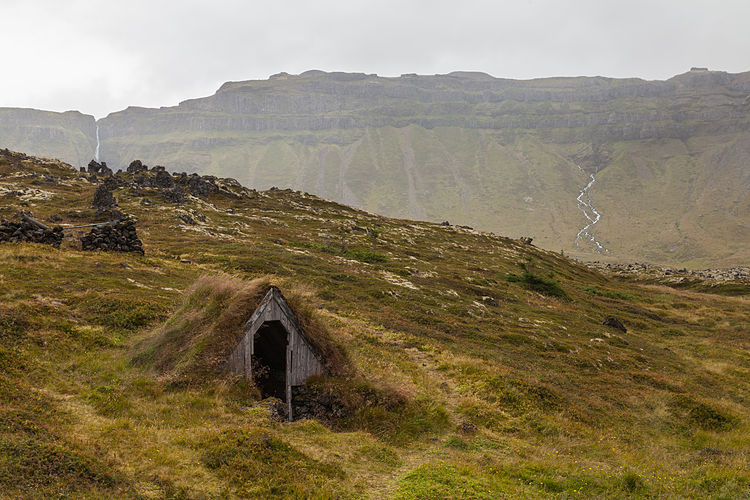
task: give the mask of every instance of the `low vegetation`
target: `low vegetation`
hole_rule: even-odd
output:
[[[750,297],[721,295],[607,277],[556,254],[501,237],[450,226],[387,219],[291,191],[270,191],[240,198],[218,194],[179,205],[148,204],[126,187],[116,191],[120,209],[134,216],[146,255],[80,251],[70,238],[58,249],[35,243],[0,243],[0,497],[9,498],[538,498],[742,498],[750,495],[747,461],[750,387],[747,327],[750,322]],[[310,381],[315,390],[337,397],[348,410],[337,419],[276,422],[270,405],[249,387],[215,375],[221,353],[269,283],[279,285],[307,328],[325,336],[348,369],[335,376]],[[81,223],[95,215],[89,204],[96,186],[70,168],[38,160],[0,161],[1,184],[25,187],[51,173],[61,181],[47,188],[54,196],[20,205],[43,221],[55,214],[74,214]],[[349,248],[373,248],[368,234],[351,228],[378,226],[377,253],[386,257],[372,262],[321,249],[343,232]],[[199,211],[207,220],[188,227],[175,217],[175,209]],[[0,196],[0,217],[13,218],[21,202]],[[601,324],[611,314],[627,325],[627,334]]]

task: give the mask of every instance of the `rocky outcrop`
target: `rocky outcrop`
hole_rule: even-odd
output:
[[[626,264],[608,263],[596,261],[588,263],[588,266],[608,274],[623,276],[666,278],[680,280],[696,279],[717,281],[750,280],[750,268],[737,266],[729,268],[720,269],[689,270],[686,268],[674,268],[645,263],[630,263]]]
[[[184,101],[179,106],[159,109],[131,108],[112,114],[100,121],[103,140],[111,151],[108,139],[125,136],[204,131],[314,131],[416,125],[427,128],[452,127],[514,131],[549,129],[573,129],[575,140],[633,140],[694,135],[700,131],[719,129],[726,132],[747,129],[742,90],[748,85],[748,74],[733,75],[721,72],[690,72],[667,81],[651,81],[594,77],[509,80],[468,73],[390,78],[359,74],[310,72],[266,81],[233,82],[225,84],[212,96]],[[613,105],[624,100],[629,101],[627,106]]]
[[[88,173],[96,175],[109,176],[113,175],[113,171],[108,167],[106,162],[102,162],[100,163],[92,159],[88,164]]]

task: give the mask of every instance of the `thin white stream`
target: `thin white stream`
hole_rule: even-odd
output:
[[[98,162],[100,161],[100,144],[99,127],[97,123],[96,128],[96,142],[97,140],[95,151],[95,161]]]
[[[590,190],[595,181],[595,175],[589,174],[590,180],[586,186],[581,191],[577,198],[577,206],[585,216],[588,222],[577,234],[575,242],[576,247],[580,248],[580,241],[587,240],[591,242],[594,250],[600,253],[608,253],[608,250],[601,245],[589,231],[601,218],[601,214],[594,208],[589,195]],[[580,165],[577,165],[578,169],[585,175],[586,174]]]

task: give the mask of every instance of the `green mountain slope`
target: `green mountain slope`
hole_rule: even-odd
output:
[[[750,75],[695,70],[664,81],[594,77],[551,78],[523,81],[494,78],[486,74],[459,72],[444,75],[385,78],[373,75],[311,71],[298,75],[277,74],[265,81],[226,82],[214,95],[159,109],[129,108],[100,120],[101,158],[117,169],[137,158],[169,169],[232,177],[256,188],[291,187],[387,216],[434,221],[446,220],[510,236],[533,236],[540,246],[586,259],[643,260],[694,267],[745,264],[750,258],[750,215],[748,193],[748,134],[750,130]],[[593,174],[597,177],[587,196],[601,218],[584,237],[577,237],[588,222],[576,199]]]
[[[159,189],[136,186],[132,174],[123,174],[115,192],[121,211],[134,215],[147,255],[81,251],[71,239],[59,249],[28,243],[0,243],[0,496],[8,498],[258,498],[281,497],[346,498],[743,497],[750,495],[747,461],[750,387],[747,328],[750,321],[747,283],[736,283],[733,298],[610,279],[562,256],[513,240],[459,227],[386,218],[298,192],[279,190],[256,192],[235,186],[180,204],[163,203]],[[238,282],[268,275],[285,293],[296,298],[346,356],[353,371],[346,376],[317,382],[333,394],[359,403],[345,418],[278,423],[252,387],[227,378],[180,381],[181,367],[169,373],[143,360],[144,348],[168,332],[196,331],[204,343],[179,351],[198,360],[234,302],[223,298]],[[85,224],[98,218],[90,203],[97,185],[70,166],[3,152],[0,156],[0,186],[12,194],[0,197],[0,216],[10,219],[21,208],[43,221],[57,214],[66,223]],[[611,314],[628,327],[627,333],[601,324]]]
[[[587,221],[575,202],[590,173],[600,172],[589,196],[602,218],[592,231],[609,256],[619,260],[638,259],[692,266],[740,264],[750,259],[750,215],[748,194],[748,129],[750,125],[750,74],[692,71],[663,82],[598,78],[555,78],[524,81],[497,79],[479,73],[381,78],[372,75],[310,72],[297,76],[279,74],[266,81],[228,82],[214,96],[186,101],[174,108],[124,110],[101,120],[104,156],[121,165],[136,157],[177,170],[204,171],[217,175],[229,175],[260,189],[276,186],[300,189],[384,215],[435,221],[448,220],[511,236],[531,235],[545,248],[564,251],[583,258],[597,258],[595,245],[575,237]]]
[[[85,166],[94,156],[96,145],[96,124],[93,116],[82,114],[76,111],[61,113],[19,108],[0,108],[0,148],[6,148],[17,151],[27,151],[34,155],[60,159],[78,167]]]

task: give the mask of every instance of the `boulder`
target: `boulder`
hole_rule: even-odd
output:
[[[140,160],[133,160],[127,168],[127,172],[133,174],[139,174],[137,173],[148,171],[148,166],[143,164]]]
[[[603,325],[618,329],[624,333],[628,332],[626,328],[619,319],[613,316],[607,316],[603,323]]]
[[[106,183],[101,183],[97,188],[94,194],[93,203],[93,207],[100,209],[110,208],[117,206],[117,201],[108,187]]]
[[[162,189],[160,193],[164,201],[168,203],[181,203],[185,201],[187,197],[185,190],[179,185],[176,185],[171,188],[167,189]]]
[[[157,171],[155,166],[156,174],[153,178],[152,181],[153,186],[162,189],[171,189],[175,187],[175,182],[171,174],[162,169]]]

